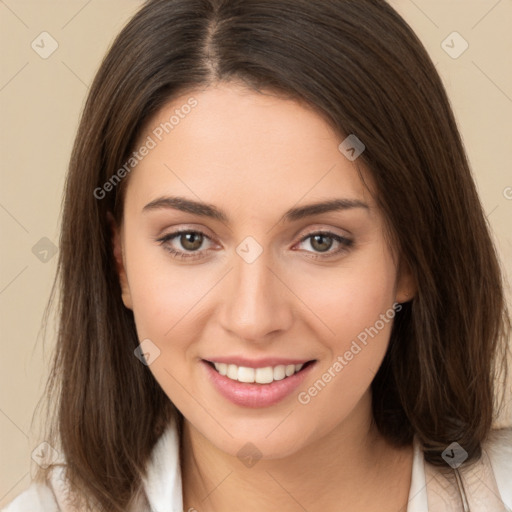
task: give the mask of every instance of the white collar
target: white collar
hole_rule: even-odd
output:
[[[179,456],[179,441],[175,418],[171,423],[159,439],[153,449],[147,470],[147,474],[144,480],[144,488],[150,504],[152,512],[183,512],[182,483]],[[411,482],[407,512],[428,512],[425,475],[424,468],[424,458],[419,442],[415,439]]]
[[[407,512],[428,512],[426,480],[424,465],[424,456],[419,442],[416,437],[414,437],[413,446],[413,460],[411,482],[409,493]]]
[[[176,420],[173,418],[170,424],[154,446],[147,469],[146,478],[143,479],[144,488],[151,508],[151,512],[183,512],[182,484],[179,455],[179,442],[176,424]]]

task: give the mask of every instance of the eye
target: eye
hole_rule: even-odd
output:
[[[303,237],[299,245],[308,242],[313,251],[307,251],[317,253],[310,257],[317,258],[327,258],[335,256],[347,251],[353,244],[352,240],[331,232],[316,232]],[[335,249],[331,251],[333,247],[334,245]]]
[[[195,230],[183,230],[165,235],[156,240],[175,258],[182,259],[197,259],[205,256],[205,254],[209,249],[204,249],[203,244],[207,241],[213,242],[205,233]],[[309,256],[313,258],[328,258],[333,257],[347,251],[353,244],[352,240],[331,232],[314,232],[301,239],[299,245],[308,242],[313,251],[306,249],[306,251],[314,253]],[[334,246],[335,250],[331,250]]]
[[[182,230],[177,232],[168,234],[156,240],[158,242],[175,258],[185,259],[202,257],[206,249],[200,250],[206,240],[211,240],[206,234],[200,231],[190,230]]]

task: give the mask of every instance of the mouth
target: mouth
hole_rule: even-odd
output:
[[[310,366],[316,362],[316,360],[310,360],[303,363],[289,364],[281,364],[256,368],[247,366],[240,366],[235,364],[203,360],[207,364],[212,368],[220,375],[234,381],[241,383],[267,385],[277,381],[285,380],[304,371]]]
[[[316,366],[317,360],[307,360],[271,358],[258,361],[235,357],[223,358],[219,361],[212,357],[213,360],[201,360],[205,375],[215,390],[226,399],[237,406],[248,408],[264,408],[276,405],[283,400],[292,396],[299,386],[304,383]],[[241,366],[234,364],[234,361],[238,362]]]

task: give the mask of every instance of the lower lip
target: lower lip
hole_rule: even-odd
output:
[[[316,362],[311,363],[305,368],[291,376],[278,381],[274,381],[269,384],[243,383],[233,380],[219,374],[210,364],[203,360],[201,363],[205,369],[210,380],[219,393],[234,404],[239,406],[251,408],[259,408],[268,407],[276,404],[288,396],[302,383],[316,363]]]

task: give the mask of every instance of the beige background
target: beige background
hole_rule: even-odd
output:
[[[80,112],[90,83],[105,51],[123,25],[142,3],[135,0],[0,0],[1,46],[0,99],[1,158],[0,221],[1,238],[0,305],[2,341],[0,376],[0,506],[4,505],[25,488],[30,481],[31,453],[41,440],[35,428],[31,429],[32,414],[44,388],[54,331],[49,329],[47,347],[44,351],[39,331],[43,312],[50,291],[57,258],[52,253],[52,244],[58,244],[60,204],[66,168]],[[392,4],[407,20],[427,47],[447,87],[474,171],[476,181],[510,282],[512,274],[512,178],[510,152],[512,145],[512,68],[509,61],[512,44],[512,2],[508,0],[392,0]],[[442,42],[454,31],[458,31],[470,46],[459,58],[453,59],[442,48]],[[58,42],[58,49],[45,60],[30,46],[44,30]],[[464,42],[452,37],[446,41],[456,52]],[[501,423],[512,423],[509,400],[509,412],[502,417]]]

